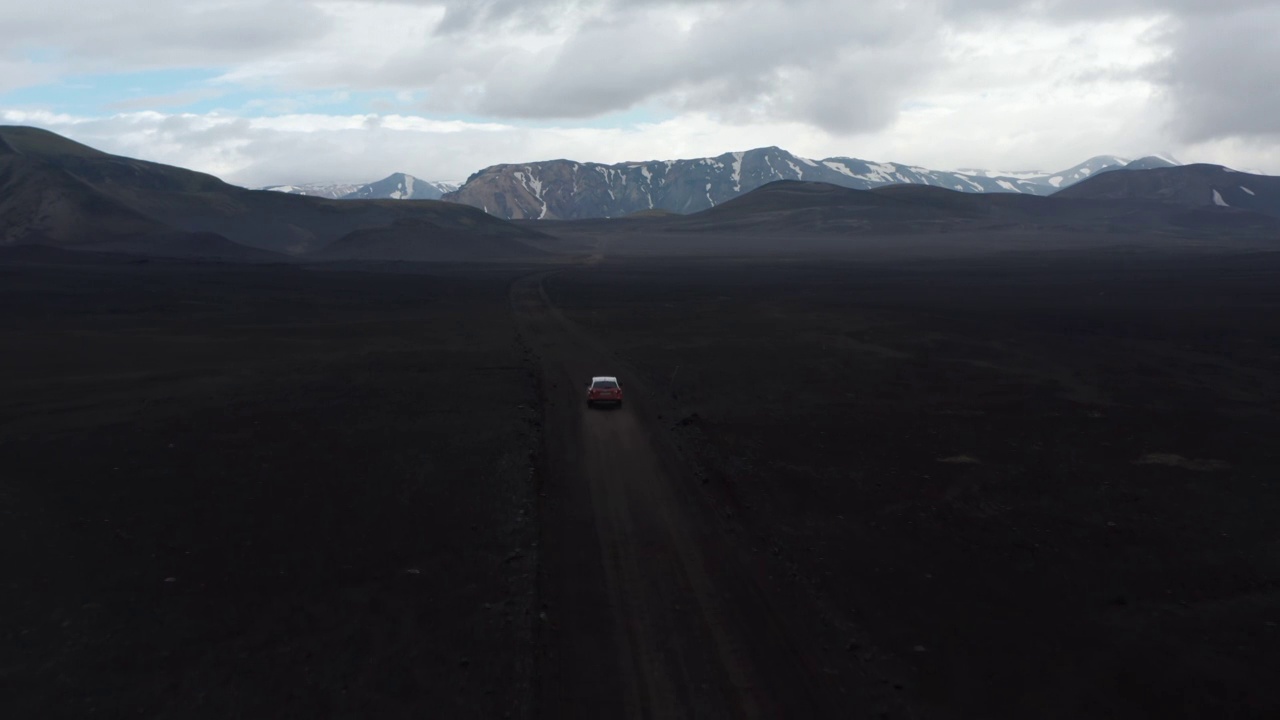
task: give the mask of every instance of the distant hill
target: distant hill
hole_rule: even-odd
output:
[[[1189,208],[1145,198],[1112,198],[1068,197],[1066,191],[1051,197],[1009,194],[975,194],[922,186],[890,186],[864,192],[823,183],[777,181],[711,209],[694,214],[650,221],[650,232],[738,232],[745,234],[775,233],[821,235],[895,234],[970,231],[1055,231],[1081,233],[1172,233],[1179,234],[1280,232],[1280,219],[1249,211],[1233,212],[1221,207]],[[1106,173],[1088,182],[1098,183],[1113,173]]]
[[[1196,164],[1183,166],[1105,173],[1055,194],[1054,198],[1075,199],[1149,201],[1195,208],[1232,208],[1280,218],[1280,177],[1256,175],[1238,172],[1216,165]]]
[[[145,213],[127,201],[130,197],[164,188],[198,192],[231,188],[213,177],[166,166],[108,155],[50,132],[28,127],[0,127],[0,245],[36,244],[75,249],[126,252],[160,256],[261,260],[269,259],[272,254],[240,245],[216,234],[176,228]]]
[[[421,219],[420,231],[446,233],[456,241],[465,236],[539,239],[545,236],[533,230],[518,228],[470,208],[436,201],[341,201],[240,188],[203,173],[104,153],[43,130],[24,127],[0,127],[0,244],[38,244],[159,255],[264,259],[313,252],[358,230],[388,226],[407,219]]]
[[[450,183],[422,180],[406,173],[395,173],[379,181],[363,184],[315,184],[267,186],[260,189],[265,190],[333,199],[391,199],[398,200],[419,199],[438,200],[446,193],[457,190],[459,185]]]
[[[1122,167],[1128,160],[1103,155],[1057,174],[1031,173],[1002,174],[979,170],[941,171],[889,162],[884,163],[845,157],[833,157],[820,160],[807,159],[773,146],[706,158],[622,163],[609,165],[562,160],[492,166],[472,175],[461,188],[444,196],[446,200],[468,204],[505,219],[572,219],[622,217],[650,210],[687,214],[714,207],[769,183],[781,180],[821,182],[841,187],[864,190],[896,184],[924,185],[970,193],[1008,193],[1046,195],[1111,167]]]
[[[697,213],[671,219],[665,224],[669,229],[824,234],[845,234],[896,232],[925,232],[945,229],[960,224],[972,224],[997,215],[997,205],[991,202],[992,196],[922,186],[896,186],[870,190],[857,190],[824,183],[777,181],[713,208]],[[1037,205],[1045,199],[1034,196],[1008,196],[1005,204]]]
[[[309,256],[317,260],[363,260],[433,262],[502,261],[529,260],[547,257],[549,253],[507,233],[478,233],[440,226],[425,218],[416,217],[399,220],[391,225],[354,231]],[[479,216],[495,222],[503,222],[474,210]]]

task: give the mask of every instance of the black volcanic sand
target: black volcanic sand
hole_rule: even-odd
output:
[[[506,291],[514,271],[433,269],[417,275],[183,264],[13,251],[0,260],[0,504],[0,547],[4,547],[0,673],[0,706],[5,717],[528,717],[530,710],[533,575],[536,558],[531,454],[539,448],[535,386],[511,321]]]
[[[1280,413],[1280,255],[1198,256],[1126,251],[1090,251],[926,261],[828,264],[769,262],[601,265],[552,275],[545,283],[550,299],[662,397],[655,411],[699,467],[710,494],[759,555],[780,561],[777,585],[811,596],[830,632],[820,643],[836,674],[889,659],[909,669],[901,690],[925,717],[1276,717],[1280,712],[1280,535]]]
[[[606,242],[590,266],[232,266],[12,251],[0,253],[0,543],[5,550],[0,701],[7,717],[615,717],[639,709],[732,718],[753,707],[763,717],[1274,717],[1280,714],[1280,476],[1280,256],[1100,249],[931,259],[878,256],[889,239],[860,259],[609,260]],[[586,411],[579,375],[619,374],[630,393],[622,410]]]

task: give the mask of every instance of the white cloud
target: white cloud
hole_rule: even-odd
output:
[[[46,63],[41,63],[23,58],[6,58],[0,55],[0,93],[20,88],[35,86],[56,81],[58,74],[57,70],[51,67]]]
[[[1277,80],[1277,70],[1280,66],[1280,43],[1276,40],[1280,26],[1280,5],[1270,3],[1182,23],[1171,33],[1171,41],[1177,49],[1163,68],[1159,80],[1168,91],[1176,111],[1171,125],[1180,136],[1194,142],[1248,138],[1269,139],[1273,146],[1280,138],[1280,84]]]
[[[239,58],[307,44],[326,31],[329,22],[317,3],[306,0],[276,0],[266,3],[249,0],[193,0],[177,3],[166,0],[137,0],[127,3],[105,3],[88,0],[43,0],[38,3],[6,3],[0,7],[0,26],[5,28],[6,44],[0,56],[21,57],[28,52],[49,57],[51,64],[67,72],[79,73],[177,67],[237,62]]]
[[[808,156],[848,155],[944,168],[971,166],[1059,169],[1098,153],[1137,155],[1155,151],[1277,172],[1280,162],[1271,144],[1280,134],[1280,91],[1273,79],[1280,15],[1273,0],[871,0],[852,4],[807,0],[559,0],[539,3],[505,0],[189,0],[182,4],[144,0],[119,8],[78,0],[50,0],[41,6],[13,4],[0,8],[0,21],[17,40],[0,49],[0,109],[8,88],[49,82],[56,73],[199,66],[219,73],[211,88],[150,92],[103,106],[100,117],[26,113],[27,120],[105,149],[207,170],[245,184],[372,179],[400,169],[431,179],[459,179],[489,164],[565,157],[593,161],[690,157],[775,144]],[[261,96],[240,110],[256,116],[173,113],[187,99],[248,91]],[[382,91],[358,112],[341,103],[365,102],[367,91]],[[666,118],[637,125],[635,117]]]
[[[916,91],[917,103],[898,114],[894,125],[873,136],[861,138],[858,145],[892,159],[944,168],[983,167],[1010,170],[1053,170],[1065,168],[1095,154],[1139,155],[1169,148],[1176,144],[1165,128],[1166,112],[1160,90],[1145,76],[1153,64],[1161,62],[1168,52],[1159,42],[1162,19],[1121,19],[1087,25],[1054,25],[1042,19],[1022,19],[959,30],[949,35],[946,45],[947,63]]]
[[[153,112],[127,113],[104,118],[85,118],[36,112],[2,111],[0,122],[41,126],[108,152],[197,169],[249,187],[288,182],[370,181],[399,170],[432,180],[460,180],[487,165],[565,157],[608,163],[700,155],[708,147],[718,147],[718,152],[767,144],[782,134],[797,141],[789,145],[800,153],[818,149],[821,135],[798,123],[725,127],[707,114],[689,114],[678,119],[626,129],[567,127],[529,129],[507,124],[433,120],[414,116],[375,116],[291,115],[250,119],[213,115],[169,115]]]

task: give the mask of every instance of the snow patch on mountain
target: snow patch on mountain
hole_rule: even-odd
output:
[[[1003,178],[1017,180],[1035,180],[1044,178],[1045,174],[1041,172],[1027,171],[1002,171],[979,169],[964,168],[954,171],[956,174],[989,179]],[[931,173],[935,171],[924,169],[910,168],[914,171],[925,173]]]
[[[852,178],[858,178],[859,176],[855,175],[849,168],[842,163],[833,161],[822,161],[822,164],[833,170]]]
[[[896,165],[892,164],[880,164],[870,163],[869,166],[873,174],[878,174],[886,177],[897,172],[898,169]]]
[[[605,180],[609,195],[611,199],[616,200],[616,197],[612,188],[611,179],[612,181],[612,169],[604,166],[597,166],[595,169]]]
[[[294,184],[269,186],[258,188],[262,190],[333,199],[341,198],[356,191],[362,186],[357,184],[343,183],[311,183],[309,184]]]
[[[540,213],[537,219],[545,219],[548,211],[547,203],[543,197],[543,184],[530,167],[526,167],[526,172],[515,172],[514,175],[523,185],[528,192],[533,195],[540,204]]]
[[[777,180],[796,180],[826,183],[859,190],[902,184],[924,185],[966,192],[1020,193],[1047,196],[1097,174],[1122,169],[1128,161],[1114,156],[1098,156],[1060,172],[999,172],[983,170],[939,171],[918,166],[837,156],[820,159],[803,158],[773,146],[710,157],[621,163],[616,165],[584,164],[561,160],[523,165],[498,165],[479,171],[459,190],[446,199],[479,207],[500,208],[501,218],[558,218],[563,219],[617,217],[653,208],[680,213],[699,212]],[[512,196],[537,196],[538,204],[510,204]],[[539,189],[532,185],[534,178],[542,183]]]

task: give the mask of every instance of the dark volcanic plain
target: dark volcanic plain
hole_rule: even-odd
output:
[[[856,262],[636,262],[559,273],[546,281],[549,299],[655,393],[656,421],[678,440],[735,539],[771,566],[771,590],[820,615],[824,632],[803,639],[824,663],[830,685],[851,696],[867,668],[883,664],[898,675],[871,679],[894,685],[920,717],[1267,717],[1280,711],[1280,693],[1272,679],[1280,665],[1280,545],[1273,524],[1280,510],[1280,421],[1275,408],[1280,392],[1280,257],[1276,253],[1204,256],[1119,248],[905,261],[882,257]]]
[[[0,609],[0,704],[11,717],[821,717],[1275,717],[1280,714],[1280,476],[1280,258],[1268,218],[1214,207],[1192,217],[1159,205],[1132,206],[1146,232],[1131,232],[1109,206],[1081,203],[1049,229],[1039,206],[1011,200],[917,214],[903,202],[953,204],[955,197],[904,191],[854,195],[783,185],[771,191],[809,197],[797,215],[766,192],[761,215],[742,203],[709,215],[537,225],[551,236],[504,229],[493,242],[510,263],[307,262],[245,264],[152,259],[28,246],[0,248],[0,543],[6,558]],[[621,410],[585,409],[582,384],[592,374],[618,374],[628,394]],[[363,236],[359,258],[417,241],[405,224]]]
[[[200,264],[15,248],[0,253],[0,490],[4,575],[0,606],[0,703],[6,717],[529,717],[535,527],[531,466],[539,448],[535,385],[512,324],[506,288],[518,269],[424,267],[411,274],[297,267]]]

